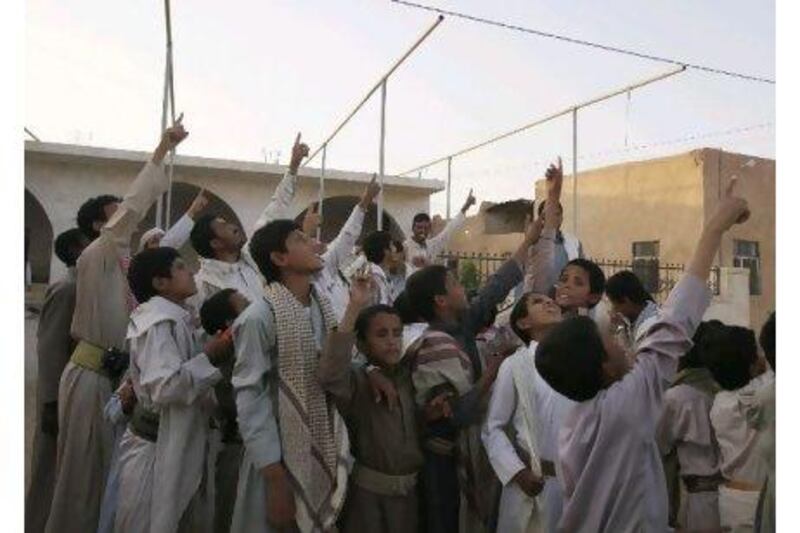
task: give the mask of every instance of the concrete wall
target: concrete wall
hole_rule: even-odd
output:
[[[751,311],[749,289],[749,269],[722,267],[720,271],[720,294],[713,297],[711,304],[705,314],[703,320],[716,319],[730,325],[736,325],[746,327],[751,327]]]
[[[761,294],[750,296],[751,325],[757,331],[775,308],[775,267],[775,238],[775,161],[713,150],[705,149],[700,152],[699,156],[703,162],[704,194],[704,217],[712,216],[720,198],[733,175],[739,175],[735,193],[747,198],[751,209],[751,215],[746,224],[734,226],[724,237],[721,248],[721,266],[733,266],[734,240],[758,241],[761,260]],[[742,167],[751,159],[756,163],[753,167]]]
[[[25,161],[25,187],[41,204],[48,216],[55,235],[75,225],[75,216],[80,205],[89,197],[104,193],[122,196],[148,157],[146,153],[28,142],[26,146]],[[172,179],[206,189],[218,197],[234,210],[248,233],[272,195],[286,168],[265,164],[178,156]],[[429,210],[429,195],[444,188],[440,181],[390,177],[385,178],[385,209],[406,233],[410,232],[412,218],[417,212]],[[360,196],[371,174],[329,170],[326,181],[326,197],[341,196]],[[293,217],[302,212],[318,196],[319,170],[302,168],[297,193],[290,213]],[[51,279],[60,275],[64,267],[57,259],[51,262]]]

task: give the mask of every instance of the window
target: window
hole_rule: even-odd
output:
[[[633,243],[632,250],[633,259],[632,269],[634,273],[641,281],[645,289],[649,292],[653,294],[657,293],[659,288],[659,241],[642,241]]]
[[[751,295],[761,295],[761,289],[760,262],[759,243],[755,241],[734,240],[734,250],[733,267],[748,268],[750,272],[749,281],[749,289]]]

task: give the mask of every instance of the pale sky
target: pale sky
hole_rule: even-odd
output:
[[[434,20],[436,15],[381,0],[264,0],[244,2],[209,0],[172,0],[176,107],[183,112],[190,136],[179,151],[184,154],[257,161],[279,150],[285,164],[295,132],[300,131],[314,150],[386,70]],[[386,173],[400,172],[558,110],[668,70],[673,67],[448,17],[388,82]],[[164,65],[164,2],[154,0],[58,2],[54,0],[27,0],[25,122],[42,140],[148,150],[155,146],[160,126]],[[502,2],[426,0],[429,4],[579,38],[775,79],[775,9],[773,1],[608,0],[603,2],[507,0]],[[579,169],[682,152],[702,145],[774,158],[774,130],[770,125],[734,135],[713,136],[641,149],[645,145],[775,123],[775,86],[691,71],[633,93],[630,103],[622,96],[579,113]],[[532,195],[533,180],[542,174],[548,160],[560,154],[571,169],[571,119],[565,118],[454,161],[453,199],[457,207],[471,186],[480,200],[498,201]],[[378,94],[328,147],[328,167],[375,172],[378,164],[379,101]],[[444,179],[445,164],[426,171],[425,177]],[[444,194],[432,197],[433,213],[444,212]]]

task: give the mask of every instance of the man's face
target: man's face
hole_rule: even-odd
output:
[[[588,272],[579,266],[575,265],[567,265],[562,272],[556,287],[556,302],[563,310],[574,310],[580,308],[588,308],[599,301],[600,296],[591,294],[591,290]]]
[[[528,298],[526,307],[527,309],[527,315],[524,329],[536,331],[559,323],[562,319],[562,312],[560,307],[556,304],[554,300],[545,295],[537,294],[531,294]]]
[[[323,268],[323,262],[318,252],[318,248],[315,240],[308,236],[302,230],[294,230],[289,236],[286,241],[286,253],[275,252],[281,259],[279,266],[297,274],[312,274],[317,272]]]
[[[423,241],[427,239],[430,233],[431,229],[431,225],[430,221],[421,221],[413,223],[412,227],[412,231],[414,239],[419,242]]]
[[[196,286],[193,273],[183,260],[182,258],[177,258],[173,263],[170,270],[170,278],[154,278],[153,285],[157,292],[166,298],[180,302],[191,296],[197,292]]]
[[[211,229],[213,230],[215,237],[212,241],[212,248],[223,252],[240,251],[246,240],[244,233],[238,225],[227,221],[221,217],[217,217],[211,224]]]
[[[362,350],[370,360],[385,368],[395,365],[400,359],[402,347],[403,327],[401,320],[396,314],[379,313],[371,319],[365,339],[362,343]]]

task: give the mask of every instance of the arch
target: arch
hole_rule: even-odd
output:
[[[172,225],[184,215],[194,199],[201,190],[201,188],[185,182],[173,182],[170,221]],[[241,226],[241,222],[233,209],[220,197],[206,189],[205,194],[209,201],[203,213],[213,213],[223,217],[228,221],[237,223]],[[138,251],[139,241],[142,234],[155,226],[155,214],[156,204],[153,204],[132,237],[131,245],[134,252]],[[196,272],[199,268],[198,255],[188,241],[180,250],[182,256],[189,266]]]
[[[31,282],[36,283],[49,283],[51,262],[53,253],[53,230],[51,222],[40,201],[25,187],[24,203],[25,252],[26,262],[30,262],[31,274]]]
[[[361,199],[355,196],[336,196],[324,199],[323,212],[323,219],[321,235],[323,242],[330,243],[338,234],[350,215],[353,209]],[[360,244],[364,237],[371,232],[377,230],[377,207],[374,203],[367,211],[361,233],[356,243]],[[384,208],[383,219],[383,227],[391,233],[394,239],[404,241],[404,233],[394,218]],[[306,213],[306,208],[294,219],[297,223],[301,224]],[[316,206],[317,201],[311,205]]]

